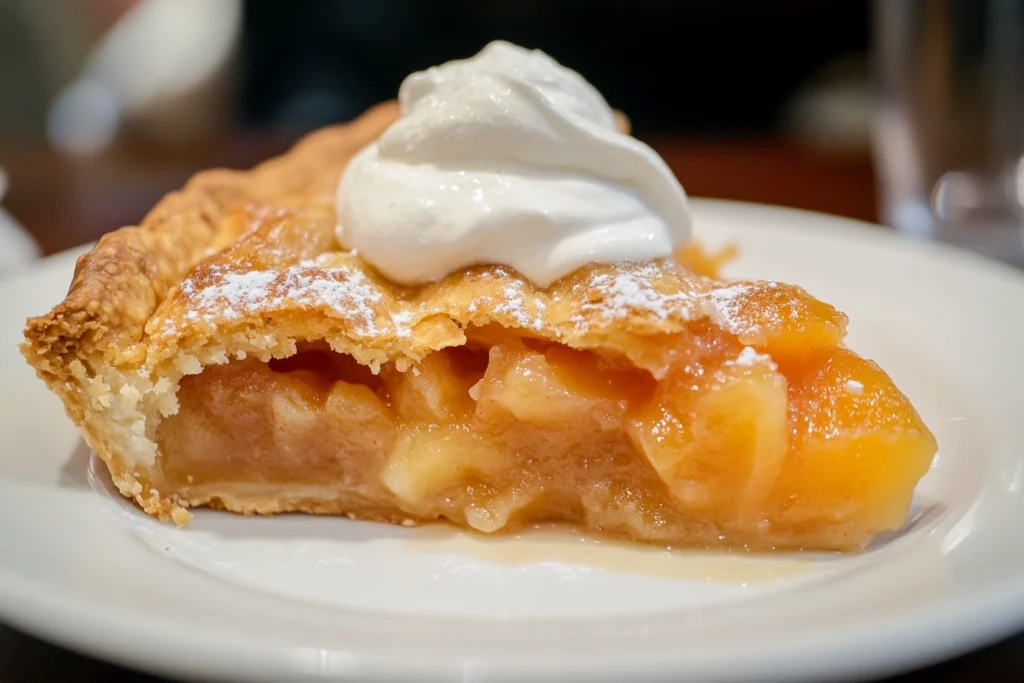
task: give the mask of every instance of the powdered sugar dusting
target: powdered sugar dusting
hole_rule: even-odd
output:
[[[532,304],[535,313],[531,314],[527,307],[525,295],[523,291],[522,283],[515,281],[502,289],[506,300],[493,306],[494,313],[510,315],[521,327],[537,330],[543,329],[542,315],[546,308],[546,304],[538,297],[533,297]],[[470,311],[474,310],[475,306],[471,306]]]
[[[259,270],[244,273],[226,272],[213,284],[201,287],[192,279],[185,280],[180,287],[181,291],[194,307],[185,316],[191,321],[215,322],[217,318],[232,320],[246,314],[268,313],[289,305],[298,305],[304,307],[323,307],[335,312],[349,320],[360,334],[375,336],[383,334],[376,321],[376,307],[383,299],[383,295],[377,286],[358,269],[346,268],[316,268],[302,263],[279,272]],[[409,322],[398,314],[392,322],[397,327]],[[212,270],[213,275],[221,275],[217,270]]]
[[[749,366],[754,364],[759,360],[759,355],[755,349],[747,345],[741,352],[734,362],[737,365],[742,365]]]
[[[280,270],[256,270],[239,273],[223,266],[212,265],[181,283],[179,290],[188,303],[183,319],[190,324],[225,322],[252,315],[269,314],[296,307],[326,309],[325,313],[344,319],[357,335],[411,337],[415,314],[400,300],[391,301],[390,295],[357,265],[319,256]],[[676,278],[664,263],[626,266],[613,272],[594,272],[574,285],[570,295],[580,303],[571,320],[578,331],[587,331],[591,325],[613,323],[632,317],[657,321],[690,321],[707,316],[734,334],[755,333],[754,324],[771,324],[772,306],[757,306],[757,321],[748,320],[752,294],[777,285],[772,282],[738,283],[722,286],[686,277]],[[513,275],[489,295],[475,297],[463,310],[450,311],[444,302],[433,302],[432,311],[454,315],[474,314],[482,308],[504,319],[503,324],[558,334],[546,321],[548,306],[561,307],[564,302],[533,289]],[[177,334],[169,318],[162,323],[162,334]],[[498,273],[484,270],[477,276],[482,280],[492,279]]]
[[[665,320],[671,317],[688,320],[692,317],[691,310],[696,302],[695,293],[685,291],[669,294],[661,293],[654,288],[651,279],[659,275],[660,271],[652,266],[646,266],[635,272],[615,274],[598,274],[590,281],[589,286],[594,300],[581,306],[581,313],[573,318],[576,328],[583,329],[589,328],[588,313],[609,320],[620,320],[637,313],[652,315],[659,320]]]
[[[715,316],[721,324],[731,331],[736,331],[739,316],[744,299],[749,293],[749,286],[742,284],[738,284],[714,290],[710,294],[710,301]]]
[[[759,353],[754,347],[745,346],[736,358],[725,362],[724,365],[740,366],[749,367],[758,364],[768,364],[773,370],[777,367],[772,361],[769,355]]]
[[[230,317],[238,317],[238,309],[251,310],[269,297],[269,286],[277,277],[277,273],[265,271],[253,271],[246,273],[227,273],[220,284],[198,292],[198,301],[201,307],[209,307],[219,301],[223,301],[225,305],[225,316]]]
[[[741,297],[747,294],[749,290],[745,285],[734,285],[729,287],[714,290],[710,295],[711,302],[718,317],[723,320],[727,320],[734,319],[740,311]]]
[[[382,301],[383,297],[377,287],[370,282],[361,271],[342,268],[332,269],[313,269],[306,271],[290,269],[285,273],[283,283],[285,287],[284,298],[293,300],[305,306],[323,306],[343,314],[355,323],[358,331],[369,336],[377,336],[383,332],[376,326],[374,305]]]
[[[395,334],[399,337],[408,337],[412,334],[409,325],[412,319],[412,313],[405,311],[401,311],[391,314],[391,321],[395,328]]]
[[[846,382],[845,386],[846,390],[855,395],[861,395],[864,390],[864,386],[861,382],[851,379]]]
[[[709,294],[711,312],[720,324],[729,331],[735,334],[749,333],[757,330],[751,328],[749,323],[742,320],[742,312],[751,294],[761,289],[772,289],[779,285],[773,281],[750,283],[741,282],[712,290]],[[761,308],[762,314],[767,314],[769,309]],[[796,310],[790,310],[790,317],[796,314]]]

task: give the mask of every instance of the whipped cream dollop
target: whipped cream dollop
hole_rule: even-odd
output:
[[[400,116],[377,141],[355,155],[344,173],[337,191],[338,239],[344,248],[355,249],[387,278],[402,284],[430,283],[471,264],[496,263],[510,266],[542,288],[588,263],[665,258],[689,239],[691,222],[686,194],[664,161],[649,146],[618,130],[614,113],[599,92],[576,72],[562,66],[546,54],[499,41],[491,43],[473,58],[449,62],[406,77],[399,91]]]

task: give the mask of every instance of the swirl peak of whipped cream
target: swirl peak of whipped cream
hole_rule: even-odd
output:
[[[650,147],[617,129],[614,113],[599,92],[577,73],[562,66],[546,54],[496,40],[471,59],[454,61],[407,76],[399,91],[400,116],[379,139],[356,155],[345,170],[337,191],[338,239],[344,248],[355,249],[387,278],[406,285],[435,281],[470,264],[497,263],[508,265],[542,288],[588,263],[667,257],[690,238],[691,221],[686,195],[670,169]]]

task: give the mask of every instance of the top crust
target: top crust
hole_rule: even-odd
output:
[[[104,236],[93,250],[79,258],[68,296],[48,314],[28,320],[23,353],[46,381],[60,379],[69,361],[79,355],[116,364],[137,362],[144,326],[162,301],[197,263],[232,242],[245,228],[236,221],[225,220],[231,212],[245,206],[301,207],[331,212],[333,190],[349,157],[377,136],[397,117],[397,105],[389,103],[375,107],[351,124],[324,129],[308,136],[284,157],[273,159],[249,171],[211,170],[196,174],[182,190],[165,196],[137,226],[121,228]]]
[[[400,287],[380,277],[358,254],[342,250],[334,238],[336,185],[350,157],[385,130],[398,114],[395,103],[373,108],[353,123],[314,132],[288,153],[248,171],[210,171],[198,174],[180,191],[166,196],[137,227],[122,228],[105,236],[91,252],[80,258],[68,296],[48,314],[28,320],[22,351],[108,466],[119,489],[155,516],[183,521],[188,516],[174,497],[161,494],[155,428],[161,418],[177,411],[175,394],[181,376],[200,372],[203,366],[252,355],[265,360],[292,355],[301,340],[322,340],[374,369],[390,361],[402,372],[434,350],[464,344],[466,326],[496,324],[522,333],[629,359],[637,366],[661,377],[694,325],[718,325],[747,345],[776,354],[813,344],[837,345],[845,332],[846,317],[797,287],[769,282],[720,282],[698,275],[671,259],[645,263],[592,264],[545,289],[537,288],[506,266],[482,265],[451,274],[441,282],[414,288]]]

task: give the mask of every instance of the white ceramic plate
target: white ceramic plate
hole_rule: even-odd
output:
[[[317,679],[488,681],[569,677],[593,681],[702,680],[809,680],[877,676],[948,657],[1024,627],[1024,416],[1024,275],[943,247],[907,243],[878,229],[822,215],[703,200],[694,207],[700,233],[712,242],[737,239],[745,251],[732,273],[794,281],[851,314],[851,346],[884,365],[915,403],[941,443],[940,456],[919,488],[909,525],[860,556],[798,555],[763,557],[658,551],[597,542],[558,531],[539,531],[511,539],[485,540],[442,529],[412,530],[337,519],[294,516],[250,520],[207,510],[184,532],[152,522],[116,496],[55,400],[33,376],[16,351],[25,316],[41,313],[64,295],[73,269],[72,254],[51,258],[0,287],[0,618],[30,632],[102,658],[168,675],[272,681]]]

